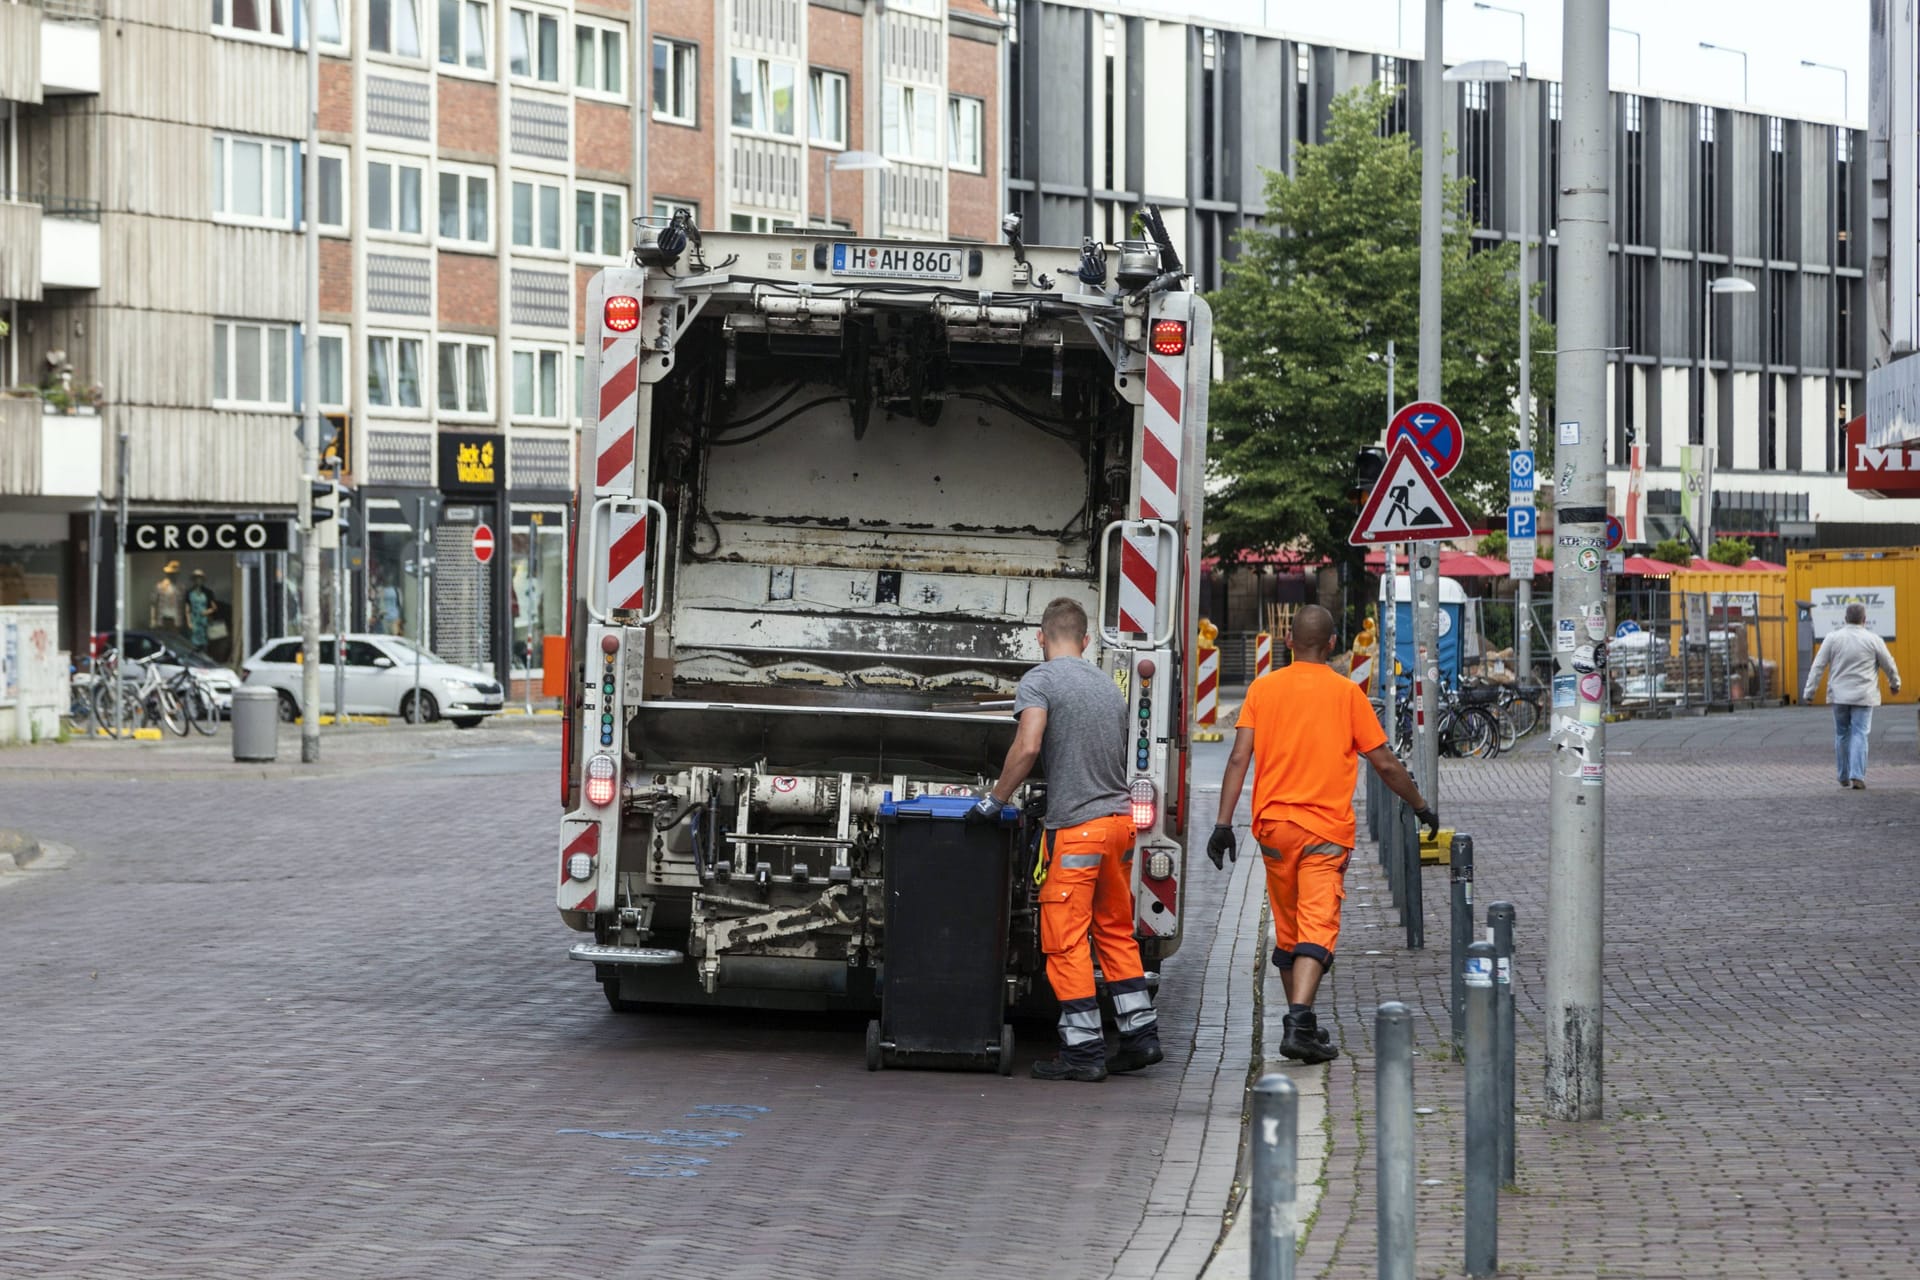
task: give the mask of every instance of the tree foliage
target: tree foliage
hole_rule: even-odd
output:
[[[1684,540],[1670,538],[1662,540],[1655,544],[1652,550],[1652,558],[1684,567],[1690,565],[1692,560],[1692,546]]]
[[[1734,567],[1743,566],[1754,554],[1754,546],[1750,540],[1736,537],[1722,537],[1715,540],[1706,553],[1706,558],[1718,564]]]
[[[1207,510],[1208,533],[1223,556],[1299,546],[1336,559],[1354,554],[1345,542],[1355,513],[1348,496],[1354,452],[1380,442],[1386,417],[1386,343],[1396,342],[1398,404],[1417,398],[1421,156],[1406,134],[1381,135],[1392,91],[1369,85],[1334,100],[1325,142],[1298,148],[1295,173],[1268,172],[1265,223],[1240,233],[1238,258],[1227,265],[1224,286],[1210,298],[1228,377],[1211,392],[1212,474]],[[1464,179],[1446,183],[1443,264],[1442,400],[1460,416],[1466,436],[1464,460],[1445,484],[1470,519],[1493,516],[1505,507],[1507,450],[1513,443],[1518,380],[1518,246],[1507,244],[1473,253]],[[1552,393],[1552,327],[1536,316],[1532,328],[1534,396],[1544,406]]]

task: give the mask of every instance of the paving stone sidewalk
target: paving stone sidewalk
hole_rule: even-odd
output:
[[[1493,762],[1446,762],[1442,776],[1442,816],[1476,836],[1476,913],[1500,897],[1518,905],[1518,1189],[1500,1202],[1500,1275],[1520,1277],[1827,1277],[1881,1280],[1920,1275],[1920,1123],[1911,1104],[1920,1083],[1920,1021],[1910,1009],[1920,967],[1912,930],[1920,911],[1915,814],[1920,792],[1911,707],[1878,716],[1868,792],[1841,791],[1832,775],[1831,722],[1825,708],[1787,709],[1697,723],[1617,725],[1610,735],[1608,786],[1605,1119],[1583,1126],[1544,1119],[1542,1098],[1548,758],[1539,748]],[[1418,1119],[1418,1276],[1461,1275],[1464,1070],[1448,1056],[1446,872],[1425,872],[1427,951],[1408,953],[1370,845],[1355,853],[1340,962],[1322,1001],[1346,1050],[1328,1079],[1333,1142],[1323,1207],[1301,1258],[1301,1276],[1372,1278],[1376,1269],[1372,1013],[1381,1000],[1403,999],[1416,1015],[1416,1106],[1434,1109]]]

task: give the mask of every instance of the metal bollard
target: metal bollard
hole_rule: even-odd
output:
[[[1488,916],[1495,952],[1495,1047],[1497,1067],[1497,1109],[1499,1117],[1499,1149],[1501,1180],[1505,1185],[1516,1182],[1515,1129],[1515,1012],[1512,979],[1513,934],[1516,912],[1513,903],[1501,901],[1489,905]]]
[[[1500,1180],[1496,1104],[1496,1066],[1494,1060],[1494,983],[1495,955],[1493,944],[1480,939],[1468,946],[1465,973],[1466,999],[1466,1076],[1465,1273],[1470,1277],[1492,1276],[1497,1265],[1497,1217]]]
[[[1473,879],[1473,841],[1471,836],[1456,831],[1451,847],[1450,870],[1451,912],[1451,992],[1449,1008],[1453,1055],[1457,1061],[1463,1052],[1465,1028],[1465,985],[1464,976],[1466,952],[1474,931],[1472,903]]]
[[[1415,1173],[1413,1122],[1412,1020],[1407,1006],[1395,1000],[1378,1005],[1375,1018],[1377,1147],[1377,1247],[1379,1280],[1414,1280]]]
[[[1420,825],[1410,806],[1402,805],[1404,820],[1403,832],[1404,882],[1403,896],[1406,904],[1406,922],[1407,948],[1414,950],[1424,949],[1424,911],[1420,851]]]
[[[1398,923],[1404,926],[1406,922],[1404,894],[1404,875],[1405,865],[1402,847],[1407,808],[1405,802],[1396,796],[1392,800],[1387,810],[1386,822],[1382,831],[1381,853],[1383,865],[1386,869],[1391,903],[1399,912]]]
[[[1270,1073],[1259,1078],[1253,1088],[1251,1177],[1250,1266],[1251,1280],[1293,1280],[1295,1263],[1298,1092],[1286,1075]]]

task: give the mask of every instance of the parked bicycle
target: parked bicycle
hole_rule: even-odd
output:
[[[1440,687],[1437,732],[1440,753],[1443,757],[1491,759],[1502,749],[1502,731],[1498,717],[1478,694],[1465,694],[1443,683]],[[1412,752],[1415,714],[1411,677],[1402,676],[1397,683],[1395,749],[1403,756]]]
[[[214,689],[211,684],[201,672],[193,668],[182,668],[166,684],[178,702],[183,723],[175,732],[184,737],[191,729],[209,737],[216,732],[220,717]]]

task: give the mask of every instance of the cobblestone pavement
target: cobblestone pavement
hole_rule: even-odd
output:
[[[1833,775],[1830,716],[1824,707],[1614,726],[1609,733],[1605,1020],[1606,1119],[1582,1126],[1544,1119],[1542,1097],[1547,758],[1540,749],[1492,762],[1447,762],[1440,805],[1447,824],[1476,835],[1476,904],[1507,898],[1518,904],[1518,1190],[1500,1201],[1500,1274],[1529,1277],[1909,1277],[1919,1275],[1920,1124],[1911,1103],[1920,1086],[1920,1021],[1910,1011],[1920,967],[1912,932],[1920,911],[1916,820],[1920,775],[1911,707],[1877,716],[1868,792],[1841,791]],[[1447,873],[1429,868],[1425,877],[1427,951],[1407,953],[1371,846],[1362,846],[1350,881],[1345,942],[1327,994],[1346,1055],[1336,1062],[1329,1083],[1334,1142],[1320,1216],[1302,1257],[1302,1275],[1369,1278],[1375,1274],[1372,1012],[1383,999],[1405,1000],[1416,1012],[1416,1106],[1435,1108],[1418,1120],[1418,1275],[1460,1275],[1464,1072],[1447,1058]]]
[[[319,775],[239,769],[214,757],[86,746],[0,756],[0,820],[80,850],[64,870],[0,877],[5,1082],[0,1094],[0,1276],[676,1276],[696,1277],[1105,1276],[1146,1214],[1155,1178],[1195,1099],[1181,1080],[1197,1043],[1220,1054],[1218,1029],[1202,1030],[1198,994],[1229,883],[1195,854],[1184,949],[1165,966],[1161,1005],[1167,1063],[1096,1087],[1047,1085],[1024,1078],[1031,1058],[1051,1051],[1050,1031],[1024,1033],[1016,1076],[863,1070],[862,1021],[724,1013],[613,1015],[569,946],[548,890],[556,814],[554,730],[503,724],[434,741],[368,735],[332,748]],[[1224,1103],[1238,1113],[1239,1081],[1226,1080]]]

